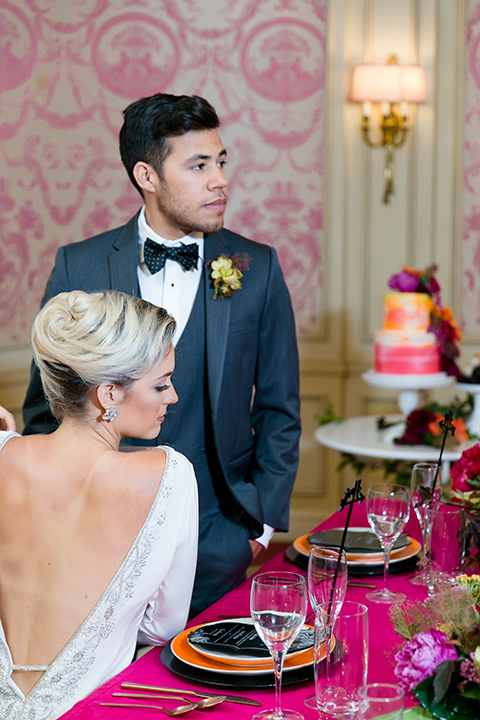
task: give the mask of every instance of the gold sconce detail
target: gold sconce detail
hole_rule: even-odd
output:
[[[424,69],[419,66],[410,65],[404,66],[399,65],[395,56],[391,56],[385,65],[358,65],[354,66],[350,98],[352,102],[362,103],[362,118],[361,133],[366,144],[372,148],[384,147],[386,152],[384,175],[384,186],[383,203],[389,203],[390,197],[394,192],[394,169],[395,149],[403,145],[411,128],[408,123],[410,103],[423,103],[426,99],[426,78]],[[376,131],[372,126],[372,106],[377,106],[380,113],[380,120]]]

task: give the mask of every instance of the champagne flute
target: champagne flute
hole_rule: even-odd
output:
[[[438,503],[441,493],[441,478],[440,469],[436,463],[429,462],[415,464],[412,471],[411,480],[411,486],[412,504],[420,525],[422,533],[424,556],[423,563],[423,570],[412,578],[410,582],[414,584],[423,585],[428,585],[429,581],[429,570],[431,563],[431,535],[434,520],[438,510]],[[435,489],[433,492],[434,499],[420,504],[422,500],[420,492],[420,487],[425,487],[432,491],[435,478],[437,478]]]
[[[294,710],[281,710],[281,679],[285,655],[291,644],[297,636],[304,623],[307,609],[307,593],[305,579],[298,574],[287,572],[267,572],[253,577],[250,605],[252,618],[257,632],[269,650],[273,658],[275,674],[275,709],[262,711],[254,716],[253,720],[304,720],[303,716]]]
[[[382,590],[368,593],[366,599],[373,602],[392,604],[402,602],[406,596],[402,593],[395,593],[388,590],[388,574],[391,551],[395,541],[403,530],[409,518],[410,510],[410,502],[409,491],[406,487],[398,485],[382,484],[370,486],[367,493],[367,518],[370,525],[377,536],[383,549],[384,559],[384,586]]]
[[[330,656],[331,642],[335,621],[341,608],[345,597],[348,577],[346,556],[345,551],[338,548],[326,546],[317,546],[312,548],[309,554],[308,569],[308,590],[311,606],[315,613],[315,655],[319,653],[320,647],[324,638],[326,647],[325,670],[328,679],[330,675]],[[304,704],[309,707],[317,708],[316,694],[310,694],[304,700]],[[328,608],[326,614],[320,611],[320,606]]]

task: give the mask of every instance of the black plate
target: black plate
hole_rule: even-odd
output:
[[[175,674],[195,682],[213,686],[224,687],[267,688],[275,686],[274,673],[270,673],[259,675],[234,675],[217,673],[188,665],[177,658],[173,653],[169,644],[161,651],[161,660],[165,667]],[[287,671],[282,674],[282,686],[292,685],[313,680],[313,664],[305,667]]]
[[[383,575],[384,567],[383,563],[378,565],[348,566],[348,576],[362,576]],[[418,560],[418,555],[413,556],[397,562],[391,563],[389,567],[389,574],[404,572],[415,568]],[[294,564],[304,570],[308,570],[308,556],[298,552],[292,545],[285,552],[285,557]]]

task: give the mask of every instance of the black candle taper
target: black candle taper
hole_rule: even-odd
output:
[[[342,553],[344,549],[349,525],[353,508],[353,504],[356,502],[361,503],[365,498],[362,492],[361,485],[361,479],[358,479],[355,484],[354,488],[347,488],[343,499],[340,504],[339,511],[342,511],[348,504],[349,508],[340,545],[338,557],[331,589],[327,614],[329,619],[333,601]]]
[[[453,413],[450,409],[445,415],[443,420],[439,424],[444,431],[440,453],[434,478],[431,491],[433,497],[438,477],[439,471],[441,465],[442,457],[446,442],[447,434],[448,436],[449,431],[453,437],[455,433],[455,426],[453,422]]]

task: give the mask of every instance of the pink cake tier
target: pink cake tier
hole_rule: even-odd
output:
[[[377,373],[409,375],[419,375],[437,373],[441,371],[440,353],[435,336],[427,331],[430,324],[430,313],[432,306],[432,300],[428,294],[412,293],[388,292],[384,296],[383,330],[376,332],[374,338],[374,349],[375,357],[374,368]]]
[[[374,368],[376,372],[390,374],[405,374],[418,375],[436,373],[441,371],[440,355],[438,346],[435,341],[435,336],[429,333],[417,333],[418,337],[412,341],[412,338],[393,331],[380,331],[375,334],[374,350],[375,354]]]

